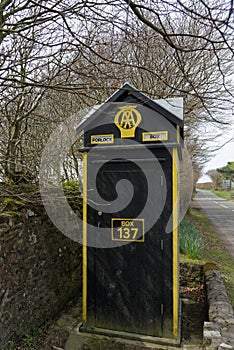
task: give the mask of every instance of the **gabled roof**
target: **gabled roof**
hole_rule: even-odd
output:
[[[111,103],[118,102],[134,103],[138,103],[143,105],[157,112],[171,122],[182,127],[183,125],[183,120],[181,111],[175,114],[176,108],[170,108],[170,104],[162,101],[164,100],[158,100],[158,102],[151,99],[143,93],[138,90],[132,86],[128,83],[126,83],[112,95],[101,105],[93,107],[84,120],[80,124],[78,127],[84,129],[94,122],[96,118],[97,118],[106,111],[110,109]],[[179,107],[177,106],[177,112]],[[179,108],[182,109],[182,107]]]
[[[181,112],[179,116],[174,114],[166,108],[165,107],[161,102],[163,100],[159,100],[159,103],[151,99],[146,95],[135,88],[128,83],[125,83],[122,87],[111,96],[106,102],[106,103],[115,102],[131,102],[131,98],[132,99],[138,100],[140,104],[142,104],[147,107],[157,112],[172,122],[176,123],[177,125],[182,126],[183,124],[183,120],[181,117]]]

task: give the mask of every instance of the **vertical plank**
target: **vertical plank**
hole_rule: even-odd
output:
[[[87,318],[87,152],[84,152],[83,157],[83,292],[82,299],[83,303],[82,316],[83,322],[85,325]]]
[[[178,331],[179,314],[178,316],[179,309],[178,300],[179,302],[178,289],[179,288],[178,281],[178,255],[179,257],[178,248],[179,250],[178,243],[178,156],[177,149],[173,147],[172,154],[172,176],[173,198],[173,204],[172,208],[173,218],[173,334],[176,340],[178,337]]]

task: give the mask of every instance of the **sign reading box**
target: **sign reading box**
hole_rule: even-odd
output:
[[[158,132],[146,132],[142,133],[142,141],[146,142],[147,141],[163,141],[168,140],[168,131],[160,131]]]
[[[107,134],[105,135],[92,135],[91,138],[91,144],[113,144],[114,142],[114,134]]]
[[[127,241],[132,242],[130,241],[139,242],[144,242],[144,219],[119,218],[112,218],[111,229],[112,227],[112,240],[119,241]]]

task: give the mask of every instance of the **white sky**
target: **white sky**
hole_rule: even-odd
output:
[[[233,122],[232,120],[232,125],[226,128],[222,129],[221,134],[221,136],[214,138],[214,143],[215,147],[222,147],[215,152],[214,152],[213,156],[207,164],[205,165],[203,173],[205,174],[208,170],[213,169],[217,169],[217,168],[225,166],[228,162],[234,161],[234,116],[232,113]],[[231,141],[225,144],[225,142],[229,141],[230,139]],[[217,133],[217,128],[216,131]],[[214,134],[215,136],[215,131]]]
[[[206,164],[203,170],[203,175],[199,178],[198,183],[210,182],[210,177],[206,175],[206,172],[211,169],[216,169],[225,166],[228,162],[233,161],[234,163],[234,139],[233,141],[228,143],[223,147],[215,153],[211,160]]]
[[[210,169],[215,169],[219,167],[225,166],[227,163],[228,162],[233,161],[234,163],[234,139],[233,141],[228,143],[214,154],[213,158],[206,164],[205,168],[205,172]]]
[[[231,125],[219,129],[215,127],[214,129],[210,128],[209,136],[212,136],[213,140],[208,144],[208,148],[209,146],[218,150],[214,151],[211,159],[205,165],[203,169],[203,173],[198,181],[201,182],[208,182],[209,180],[206,174],[208,170],[220,168],[224,166],[229,162],[234,162],[234,115],[233,113],[229,116],[229,120],[233,120],[232,121]]]

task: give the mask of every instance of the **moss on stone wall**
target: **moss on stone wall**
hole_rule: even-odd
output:
[[[47,216],[43,207],[40,203],[37,188],[32,192],[22,192],[22,188],[16,188],[14,193],[12,189],[4,187],[1,198],[0,233],[0,332],[0,349],[9,349],[19,338],[33,331],[60,312],[69,300],[78,298],[81,293],[81,246],[66,237],[56,229]],[[12,216],[8,213],[12,211]]]

